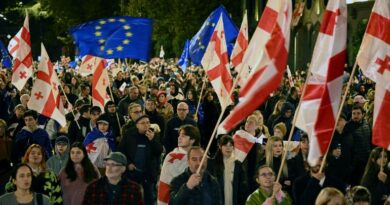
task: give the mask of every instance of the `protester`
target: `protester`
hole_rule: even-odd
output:
[[[217,205],[222,205],[222,201],[221,192],[217,179],[213,176],[207,171],[207,160],[203,163],[198,174],[197,171],[200,166],[201,160],[204,154],[204,149],[195,146],[190,148],[188,152],[188,168],[181,174],[173,179],[171,183],[170,194],[170,205],[180,205],[184,204],[189,205],[200,205],[204,204]]]
[[[83,143],[87,150],[89,157],[94,165],[99,168],[104,168],[104,158],[108,156],[109,153],[116,150],[115,140],[110,127],[109,118],[102,116],[97,119],[97,127],[93,129],[90,133],[88,133]]]
[[[100,174],[98,169],[92,163],[89,158],[86,150],[82,143],[76,141],[70,148],[69,154],[67,154],[69,159],[64,167],[61,171],[59,175],[59,179],[63,193],[63,205],[81,205],[84,197],[84,194],[88,185],[94,181],[100,178]]]
[[[361,186],[356,186],[354,187],[353,187],[347,192],[346,199],[348,205],[370,205],[371,203],[371,194],[369,190],[365,187]]]
[[[169,203],[169,190],[170,192],[169,186],[173,178],[184,172],[188,166],[187,161],[187,153],[189,149],[193,146],[200,146],[200,133],[197,127],[190,125],[182,125],[179,130],[178,145],[175,149],[168,153],[164,160],[161,171],[158,189],[158,201],[165,203]]]
[[[77,121],[72,121],[69,126],[68,133],[70,143],[79,142],[83,142],[88,133],[91,131],[90,118],[90,105],[84,104],[80,107],[79,112],[80,115]]]
[[[48,169],[52,170],[57,176],[63,167],[64,168],[66,163],[68,159],[69,146],[70,146],[69,140],[67,136],[65,135],[61,135],[57,137],[55,141],[55,154],[51,157],[48,159],[47,164]]]
[[[164,91],[159,91],[157,94],[157,109],[156,107],[157,112],[163,116],[166,123],[172,116],[173,116],[174,112],[173,106],[169,103],[167,99],[166,92]]]
[[[30,145],[35,143],[38,144],[44,148],[44,156],[48,157],[52,157],[52,148],[50,140],[48,135],[46,131],[39,127],[37,122],[38,116],[37,112],[33,110],[29,110],[25,112],[24,117],[23,117],[26,125],[22,129],[16,136],[13,141],[12,150],[12,161],[15,163],[20,162],[22,157]]]
[[[32,191],[31,188],[32,183],[33,173],[32,169],[26,164],[17,164],[13,169],[11,176],[11,182],[15,188],[15,191],[0,196],[0,205],[16,205],[21,204],[42,205],[49,205],[49,198],[45,195]]]
[[[291,205],[292,201],[287,193],[282,191],[282,185],[275,181],[275,174],[272,169],[272,168],[266,165],[263,165],[258,168],[257,172],[256,181],[260,187],[247,198],[246,205],[270,204],[285,205]]]
[[[122,116],[126,116],[128,113],[128,108],[131,103],[137,103],[141,105],[142,107],[143,103],[142,101],[139,97],[139,91],[138,87],[134,86],[130,87],[128,96],[127,96],[120,101],[118,105],[118,113],[122,115]]]
[[[153,188],[156,184],[157,178],[159,172],[160,158],[163,148],[161,144],[159,135],[155,133],[155,131],[150,128],[150,121],[148,115],[144,115],[135,120],[136,129],[131,129],[129,134],[125,135],[118,147],[118,150],[125,155],[128,160],[126,166],[129,172],[130,179],[142,185],[144,192],[144,201],[145,205],[151,205],[153,202]]]
[[[127,179],[123,174],[126,170],[126,165],[128,164],[126,156],[119,152],[113,152],[105,158],[105,175],[100,179],[89,184],[86,190],[83,201],[82,205],[143,205],[142,194],[140,186],[136,183]]]
[[[63,201],[61,188],[58,182],[56,174],[52,171],[48,170],[46,165],[44,148],[37,144],[33,144],[28,147],[22,161],[22,162],[27,164],[31,168],[33,173],[32,178],[31,190],[35,192],[44,194],[48,196],[50,201],[50,204],[55,205],[61,205]],[[6,186],[6,191],[9,192],[15,191],[16,188],[11,180]]]
[[[216,177],[219,183],[223,201],[223,205],[237,205],[244,204],[248,195],[248,189],[247,178],[246,174],[243,169],[242,163],[235,158],[234,153],[234,142],[231,136],[225,135],[220,138],[218,143],[219,147],[218,151],[214,160],[209,161],[208,165],[208,169],[212,175]]]
[[[367,187],[371,194],[372,204],[383,204],[385,199],[390,193],[390,180],[388,176],[390,176],[390,172],[387,165],[388,159],[387,151],[382,148],[377,147],[372,150],[365,169],[364,174],[361,180],[361,185]]]
[[[343,193],[335,188],[329,187],[322,189],[317,198],[315,202],[315,205],[345,205],[346,203],[346,201]]]

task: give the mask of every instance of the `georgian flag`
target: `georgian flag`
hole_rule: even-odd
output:
[[[95,69],[92,81],[92,104],[95,106],[99,106],[104,113],[104,106],[107,101],[111,99],[110,98],[107,92],[107,87],[111,85],[110,84],[108,73],[106,68],[105,70],[105,60],[101,58],[96,57],[97,60]]]
[[[159,183],[158,188],[158,197],[157,204],[160,205],[167,205],[169,202],[170,183],[172,179],[184,172],[184,170],[188,167],[187,158],[187,152],[184,150],[178,147],[179,148],[176,148],[168,154],[164,160],[161,171]]]
[[[363,72],[367,77],[376,82],[374,108],[372,143],[376,145],[390,150],[390,122],[389,124],[390,118],[390,4],[388,0],[376,0],[371,13],[369,21],[357,58],[357,62]]]
[[[59,91],[59,87],[60,83],[57,76],[52,64],[43,44],[41,44],[41,60],[36,73],[37,77],[34,82],[31,92],[31,97],[28,103],[28,108],[34,110],[43,115],[47,117],[51,118],[55,120],[62,126],[66,126],[66,121],[65,116],[63,110],[63,105],[60,96]]]
[[[300,108],[297,113],[297,117],[296,126],[307,133],[309,137],[310,147],[308,157],[308,161],[311,165],[315,165],[320,157],[325,155],[330,144],[336,123],[336,119],[340,104],[342,92],[344,67],[346,59],[347,23],[347,8],[345,0],[329,0],[323,18],[313,53],[313,55],[309,70],[309,77],[302,100]]]
[[[23,26],[19,31],[12,39],[8,47],[10,53],[14,59],[14,63],[12,73],[12,78],[11,82],[20,92],[25,85],[28,79],[32,76],[33,72],[32,61],[33,63],[32,57],[31,46],[29,26],[29,17],[26,11],[26,15]]]
[[[219,99],[221,106],[223,109],[233,103],[230,95],[229,95],[232,88],[232,77],[229,68],[229,63],[223,22],[223,16],[222,13],[213,33],[201,62],[214,89]]]
[[[283,78],[287,63],[290,35],[290,28],[292,8],[291,0],[273,0],[268,1],[258,25],[245,53],[242,65],[246,68],[250,69],[250,73],[247,81],[241,88],[239,92],[241,99],[237,106],[232,110],[227,118],[220,124],[218,133],[226,133],[232,129],[246,117],[259,107],[279,85]]]

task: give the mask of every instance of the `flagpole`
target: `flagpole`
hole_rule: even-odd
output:
[[[203,156],[198,169],[196,173],[199,174],[200,172],[200,170],[203,164],[209,150],[215,134],[219,126],[219,124],[222,119],[222,118],[227,106],[222,108],[220,115],[218,119],[215,127],[211,136],[210,137],[209,141]],[[231,89],[228,96],[232,96],[233,91],[234,93],[234,88],[237,86],[239,77],[241,76],[242,72],[245,69],[241,69],[239,73],[234,81]],[[206,74],[207,76],[207,73]]]
[[[194,115],[197,119],[197,116],[200,105],[203,93],[207,79],[206,78],[206,74],[205,77],[204,76],[203,81],[201,89],[200,95],[197,106],[196,111]]]
[[[292,138],[293,134],[295,130],[295,126],[297,118],[301,105],[302,99],[306,91],[307,86],[306,86],[311,76],[311,72],[308,72],[306,77],[305,86],[304,86],[301,94],[299,103],[296,110],[295,111],[293,119],[292,126],[287,142],[288,146],[290,146],[290,142]],[[278,174],[276,179],[275,182],[278,182],[281,176],[282,171],[285,163],[288,150],[287,147],[283,149],[284,150],[280,167],[278,171]]]
[[[333,129],[332,133],[326,153],[324,155],[321,166],[319,172],[322,172],[324,168],[326,160],[326,157],[329,151],[330,145],[331,141],[332,143],[334,132],[335,134],[336,126],[337,124],[339,119],[342,112],[343,107],[350,89],[357,67],[357,61],[356,59],[352,70],[350,76],[347,86],[345,91],[340,105],[338,111],[335,121],[335,125]]]
[[[69,100],[68,101],[68,97],[67,97],[62,85],[62,83],[59,83],[60,88],[62,91],[64,95],[66,100],[68,103],[69,104],[71,104]],[[71,112],[75,120],[76,124],[79,130],[80,128],[81,130],[81,128],[77,120],[76,121],[76,117],[73,111],[75,110],[73,108]]]

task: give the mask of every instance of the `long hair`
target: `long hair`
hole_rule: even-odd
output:
[[[80,142],[76,142],[71,145],[71,147],[69,153],[69,157],[65,166],[65,173],[67,174],[67,178],[71,181],[75,181],[77,177],[77,174],[74,167],[74,163],[71,159],[70,155],[72,147],[73,148],[78,148],[83,151],[84,157],[80,163],[83,168],[84,172],[83,180],[87,183],[91,182],[93,180],[98,178],[98,174],[95,169],[95,168],[89,158],[86,149],[82,143]]]
[[[328,187],[323,189],[322,189],[318,196],[317,197],[316,202],[315,200],[315,205],[326,205],[335,197],[339,197],[341,200],[342,198],[342,205],[345,205],[346,203],[346,201],[343,193],[337,189],[332,187]]]
[[[223,156],[221,148],[224,145],[228,145],[226,144],[231,143],[234,147],[234,142],[232,137],[229,135],[223,135],[219,140],[218,144],[219,146],[218,150],[215,156],[214,169],[214,173],[213,174],[217,176],[215,177],[222,177],[224,173],[224,165]]]
[[[43,148],[38,144],[31,144],[27,149],[24,156],[22,161],[23,163],[27,163],[28,165],[29,161],[29,156],[32,151],[33,148],[38,148],[40,150],[42,157],[42,161],[40,162],[40,166],[42,169],[42,171],[46,171],[47,169],[45,158],[46,156],[45,157],[45,152]]]
[[[380,170],[380,166],[378,165],[376,161],[381,158],[383,148],[377,147],[371,151],[371,152],[365,168],[364,174],[362,178],[361,183],[363,186],[374,182],[371,180],[374,175],[376,177]],[[387,156],[386,150],[384,153],[384,156]]]
[[[273,164],[274,166],[273,157],[274,159],[273,151],[273,147],[274,143],[280,141],[282,144],[283,146],[283,141],[280,137],[274,136],[273,136],[269,138],[266,145],[265,155],[266,157],[266,165],[271,166],[269,167],[274,167]],[[283,173],[283,176],[288,177],[288,170],[287,163],[285,163],[282,169]],[[284,154],[284,150],[282,150],[282,155],[280,156],[282,160],[282,158]],[[279,170],[273,170],[276,172]]]

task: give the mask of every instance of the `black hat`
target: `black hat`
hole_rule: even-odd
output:
[[[107,160],[112,160],[125,166],[127,165],[127,159],[125,155],[123,153],[119,152],[111,152],[105,159],[104,157],[105,162]]]
[[[67,136],[63,135],[61,135],[57,137],[55,141],[55,144],[59,144],[60,143],[69,145],[67,144],[69,144],[69,140]]]

